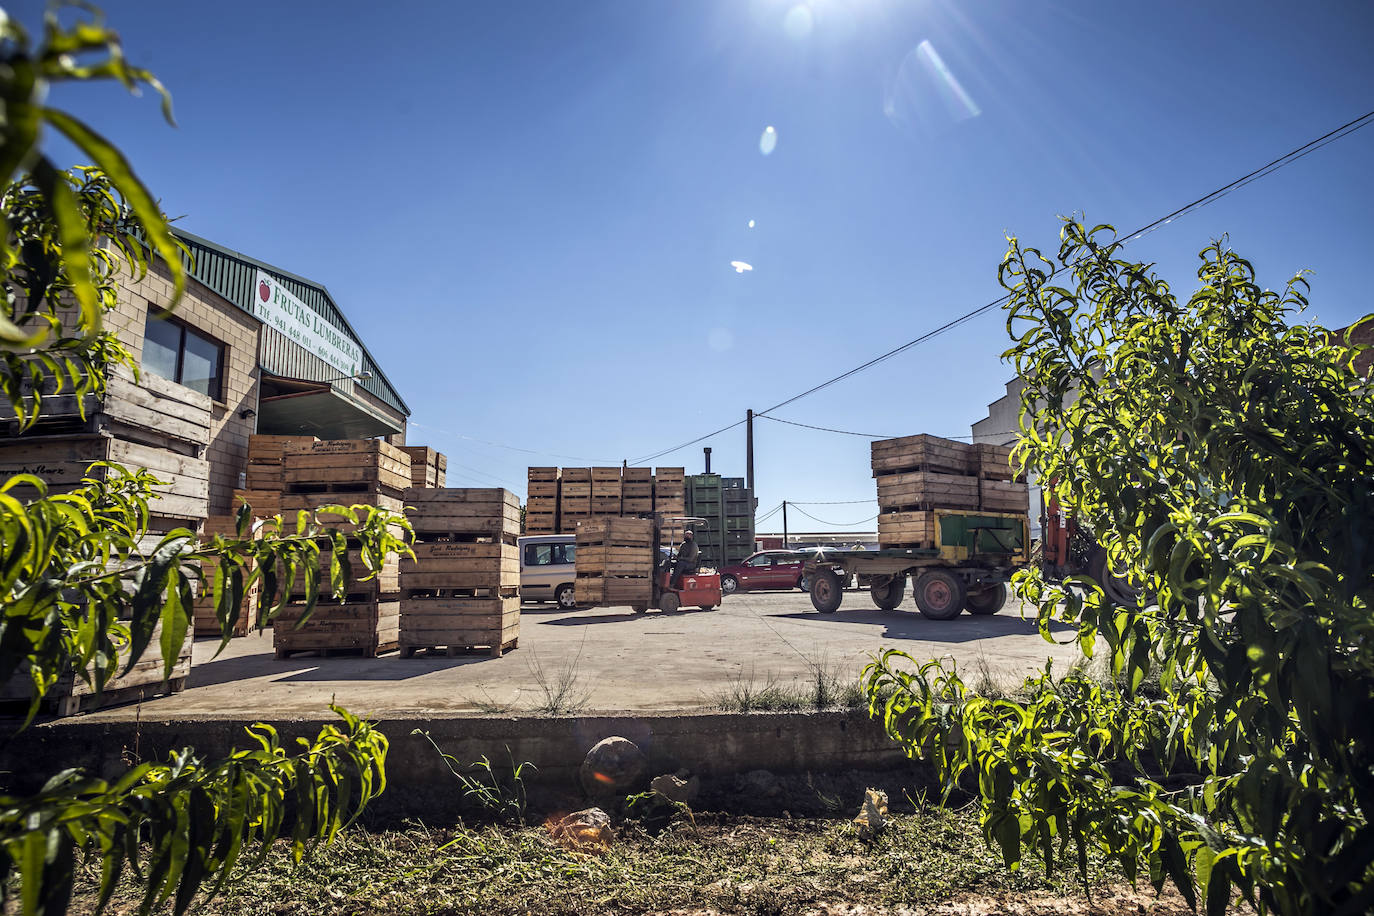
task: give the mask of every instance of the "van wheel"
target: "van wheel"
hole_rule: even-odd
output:
[[[576,609],[577,605],[574,586],[571,584],[560,585],[556,592],[555,599],[560,609],[569,610]]]

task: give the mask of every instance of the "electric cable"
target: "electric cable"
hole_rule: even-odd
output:
[[[1274,172],[1374,122],[1374,111],[1370,111],[1274,159],[1257,169],[1119,238],[1115,245],[1122,246],[1158,229],[1183,215],[1211,204],[1232,192]],[[951,320],[899,346],[755,414],[755,417],[766,416],[774,411],[818,392],[948,331],[1008,301],[1011,296],[1007,293]],[[716,431],[633,462],[641,464],[713,437],[748,421],[740,420]],[[1060,266],[1049,275],[1048,280],[1070,268],[1073,264]],[[838,430],[824,430],[853,435],[868,435]]]
[[[819,523],[836,527],[849,527],[865,523],[876,520],[879,516],[875,515],[870,518],[848,523],[838,523],[821,519],[799,508],[796,510],[801,514]],[[789,500],[789,506],[793,504]]]
[[[809,506],[820,505],[851,505],[871,503],[875,502],[876,498],[842,501],[801,501],[787,500],[788,505],[805,505]]]

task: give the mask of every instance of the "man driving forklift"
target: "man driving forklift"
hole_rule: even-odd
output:
[[[695,540],[693,532],[690,528],[683,533],[683,541],[678,549],[669,586],[676,589],[681,587],[682,577],[687,574],[695,573],[698,568],[699,548]]]

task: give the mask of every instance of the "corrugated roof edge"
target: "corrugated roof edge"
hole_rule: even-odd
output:
[[[179,228],[173,227],[174,234],[187,240],[214,250],[225,256],[279,275],[319,290],[329,301],[344,324],[347,331],[358,344],[377,371],[380,379],[396,399],[407,417],[411,415],[411,410],[382,369],[378,360],[372,355],[365,342],[352,326],[341,307],[324,285],[200,236]],[[235,302],[239,307],[251,313],[243,304]],[[205,278],[195,276],[200,282],[205,283]]]

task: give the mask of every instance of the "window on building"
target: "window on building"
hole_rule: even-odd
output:
[[[142,368],[218,400],[222,394],[222,369],[224,348],[222,344],[173,319],[166,313],[150,308],[146,319]]]

